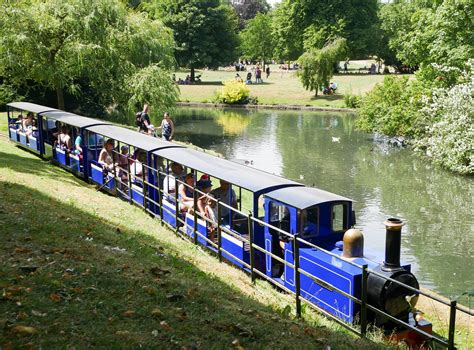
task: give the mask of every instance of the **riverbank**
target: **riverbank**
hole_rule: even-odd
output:
[[[336,94],[330,96],[326,96],[321,93],[316,97],[313,92],[305,90],[294,70],[280,70],[277,65],[270,65],[271,73],[268,79],[263,77],[265,83],[248,85],[251,91],[251,95],[258,98],[259,104],[266,105],[283,105],[288,106],[293,105],[309,107],[340,108],[345,108],[344,98],[344,94],[365,95],[368,91],[372,90],[375,85],[383,80],[384,74],[369,75],[371,74],[338,74],[333,77],[333,81],[338,84],[338,89]],[[247,72],[241,72],[221,70],[214,71],[210,70],[200,70],[195,73],[201,76],[201,83],[186,85],[178,85],[181,93],[180,102],[189,102],[208,103],[214,101],[214,97],[216,90],[222,87],[222,82],[227,80],[234,79],[237,73],[244,79]],[[175,73],[177,79],[179,78],[184,79],[190,71],[180,71]]]
[[[224,108],[247,109],[252,110],[257,109],[280,110],[299,110],[304,111],[327,112],[339,112],[356,113],[357,109],[348,108],[326,107],[311,106],[295,105],[280,105],[258,104],[233,105],[218,103],[214,103],[210,102],[206,103],[202,102],[177,102],[175,106],[180,107],[203,108]]]

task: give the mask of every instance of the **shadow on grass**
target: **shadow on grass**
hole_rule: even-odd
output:
[[[341,94],[325,95],[321,94],[317,96],[312,96],[311,99],[312,101],[317,100],[336,101],[343,100],[344,98],[345,97]]]
[[[111,348],[159,347],[164,348],[229,348],[236,338],[246,348],[291,348],[298,344],[298,348],[326,348],[326,344],[335,347],[344,344],[345,348],[379,348],[374,344],[352,338],[324,327],[311,328],[301,322],[293,321],[274,313],[272,309],[249,298],[210,275],[174,255],[171,248],[160,246],[158,241],[139,230],[139,222],[135,228],[126,223],[118,227],[103,216],[90,214],[76,206],[58,201],[33,188],[8,182],[0,182],[0,222],[2,222],[0,256],[0,288],[5,291],[0,302],[1,328],[0,339],[3,346],[21,347],[27,344],[40,348],[96,347]],[[27,330],[21,326],[34,327]],[[143,220],[152,220],[143,215]]]
[[[65,175],[68,171],[59,167],[52,167],[50,161],[39,158],[39,156],[34,153],[17,146],[13,148],[18,152],[18,154],[6,153],[0,151],[0,168],[7,168],[14,169],[14,171],[46,177],[57,178],[60,174]],[[83,179],[76,177],[65,177],[60,181],[76,184],[84,184]]]

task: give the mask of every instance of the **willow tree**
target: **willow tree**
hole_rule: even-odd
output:
[[[327,87],[329,84],[329,80],[332,78],[334,70],[334,64],[346,56],[347,44],[346,39],[339,38],[328,43],[321,49],[312,49],[303,54],[298,60],[302,68],[298,71],[298,75],[303,85],[307,90],[314,91],[317,97],[318,92],[321,87]]]
[[[174,66],[173,49],[174,43],[171,31],[160,22],[148,19],[146,15],[129,10],[123,2],[118,0],[100,0],[94,1],[72,0],[21,0],[14,2],[2,2],[0,13],[0,76],[6,77],[13,85],[20,85],[28,82],[56,91],[58,108],[64,109],[64,92],[80,95],[82,86],[86,82],[87,88],[100,92],[104,99],[121,109],[133,110],[137,108],[139,97],[154,105],[172,106],[178,95],[177,87],[171,81],[169,71]]]

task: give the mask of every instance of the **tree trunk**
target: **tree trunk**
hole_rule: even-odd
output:
[[[195,80],[195,69],[192,65],[191,68],[191,77],[190,75],[191,82],[193,82],[194,84]]]
[[[264,73],[265,71],[265,58],[262,59],[263,64],[263,68],[262,69]]]
[[[63,93],[63,89],[61,88],[56,88],[57,100],[58,109],[65,110],[64,97]]]

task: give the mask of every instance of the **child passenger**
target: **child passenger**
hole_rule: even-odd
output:
[[[208,219],[213,222],[208,224],[209,233],[209,237],[211,241],[215,241],[215,235],[217,227],[217,217],[218,217],[216,201],[215,197],[213,195],[209,195],[209,197],[207,197],[207,203],[205,207],[205,214]]]

